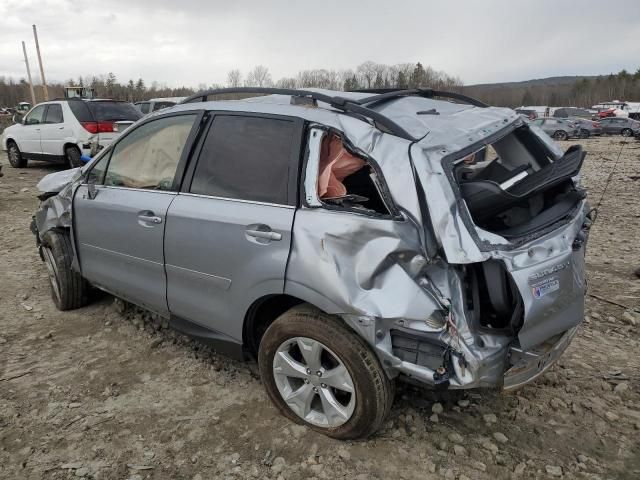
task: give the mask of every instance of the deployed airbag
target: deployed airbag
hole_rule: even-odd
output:
[[[332,134],[325,137],[322,142],[319,165],[318,185],[317,190],[320,198],[335,197],[341,197],[347,195],[347,190],[342,181],[347,177],[358,171],[364,167],[365,161],[351,154],[344,146],[341,139],[336,135]]]

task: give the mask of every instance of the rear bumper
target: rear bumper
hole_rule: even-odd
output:
[[[511,367],[504,373],[504,379],[503,390],[508,392],[519,388],[541,376],[548,368],[554,364],[567,348],[577,332],[578,327],[576,326],[557,336],[527,351],[523,351],[520,347],[512,346],[509,350],[509,356]]]

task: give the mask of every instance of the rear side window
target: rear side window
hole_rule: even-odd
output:
[[[142,115],[132,104],[125,102],[117,102],[98,101],[94,102],[85,102],[91,112],[95,120],[99,122],[104,121],[118,121],[125,120],[134,121],[140,119]]]
[[[200,194],[228,198],[282,204],[288,204],[289,181],[291,169],[295,168],[296,155],[293,150],[296,143],[295,138],[297,129],[295,123],[288,120],[243,116],[230,116],[220,115],[215,117],[204,144],[196,166],[190,192]]]
[[[143,102],[145,103],[140,103],[136,104],[136,105],[140,111],[144,114],[150,113],[149,112],[150,104],[147,102]]]
[[[92,115],[87,106],[87,103],[81,100],[72,100],[67,102],[72,112],[76,118],[80,122],[91,122],[95,121]]]
[[[131,188],[161,190],[166,191],[172,190],[174,178],[181,155],[197,115],[181,115],[177,116],[161,118],[150,122],[135,129],[114,146],[105,177],[105,185]]]
[[[46,114],[45,118],[44,123],[49,124],[63,123],[63,116],[62,107],[58,104],[49,104]]]

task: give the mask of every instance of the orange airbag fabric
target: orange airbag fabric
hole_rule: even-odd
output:
[[[329,137],[325,137],[321,147],[318,182],[318,194],[320,198],[331,197],[339,197],[347,194],[346,188],[342,182],[347,176],[351,175],[364,167],[365,161],[353,155],[345,149],[340,138],[336,134]]]

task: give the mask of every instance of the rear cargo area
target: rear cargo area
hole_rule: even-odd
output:
[[[526,238],[553,227],[573,215],[581,200],[585,198],[585,192],[577,187],[571,178],[579,174],[585,155],[580,146],[572,146],[557,160],[535,134],[524,125],[493,143],[453,162],[453,175],[473,223],[482,229],[498,235],[510,241]]]

